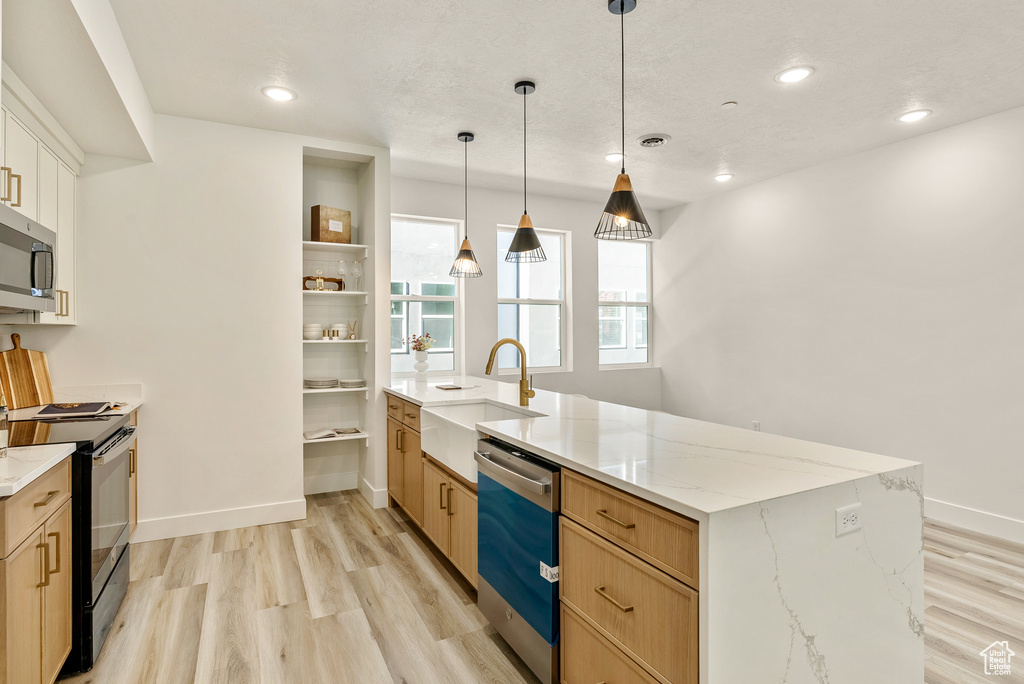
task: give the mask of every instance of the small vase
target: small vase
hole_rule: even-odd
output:
[[[414,369],[420,376],[424,376],[429,367],[428,360],[428,351],[414,351],[416,362],[414,365]]]

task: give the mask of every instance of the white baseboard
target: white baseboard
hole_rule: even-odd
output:
[[[358,485],[358,472],[346,472],[344,473],[336,473],[307,476],[304,479],[304,494],[308,495],[329,492],[342,491],[356,489]]]
[[[261,525],[305,519],[306,515],[306,503],[304,499],[276,503],[161,518],[140,520],[137,528],[130,541],[134,543]]]
[[[360,481],[358,489],[370,505],[374,508],[385,508],[388,504],[388,496],[387,489],[374,489],[364,478]]]
[[[928,498],[925,498],[925,513],[926,517],[955,526],[1019,543],[1024,543],[1024,520],[1019,520]]]

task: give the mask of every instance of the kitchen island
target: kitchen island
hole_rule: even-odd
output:
[[[432,425],[443,431],[445,418],[432,416],[431,407],[484,403],[542,415],[476,423],[479,432],[538,455],[593,480],[695,521],[699,533],[696,589],[699,594],[699,681],[703,684],[750,682],[860,684],[864,682],[902,684],[923,680],[923,513],[922,466],[918,463],[540,390],[527,409],[518,406],[518,386],[473,376],[426,381],[396,380],[385,392],[421,407],[422,450],[468,481],[476,482],[472,456],[430,447]],[[449,391],[437,389],[436,385],[452,383],[468,389]]]

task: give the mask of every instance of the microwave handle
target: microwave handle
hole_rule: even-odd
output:
[[[31,288],[34,290],[49,290],[53,288],[54,271],[53,264],[53,249],[51,245],[40,243],[35,243],[32,248],[31,277]],[[46,282],[41,284],[37,280],[42,276],[46,276]],[[39,264],[43,264],[42,268]]]

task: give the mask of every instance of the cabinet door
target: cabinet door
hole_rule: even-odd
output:
[[[417,524],[421,524],[423,517],[422,456],[420,435],[406,428],[403,436],[404,461],[404,474],[405,496],[404,506],[407,512]]]
[[[60,247],[60,234],[57,222],[58,194],[58,169],[60,164],[57,158],[45,145],[38,144],[38,159],[39,179],[38,194],[39,204],[37,221],[57,233],[57,242],[54,246],[57,269],[54,275],[54,287],[57,299],[57,312],[41,312],[38,319],[40,323],[52,324],[63,322],[63,298],[62,290],[65,286],[61,281],[60,264],[61,260]]]
[[[425,458],[422,462],[423,494],[423,521],[421,527],[428,537],[448,556],[449,550],[449,518],[447,510],[447,505],[449,481],[447,475]]]
[[[42,683],[47,684],[54,682],[71,649],[72,631],[71,612],[72,608],[71,559],[71,505],[69,499],[44,525],[45,542],[49,547],[49,583],[42,591],[43,614],[42,651]]]
[[[76,228],[75,223],[77,178],[74,172],[63,163],[59,163],[57,171],[57,191],[56,222],[57,242],[55,246],[56,256],[56,282],[63,294],[63,315],[58,321],[64,324],[73,324],[77,323],[76,294]]]
[[[136,436],[136,442],[129,451],[129,539],[134,532],[137,526],[138,518],[138,454],[139,440]],[[137,426],[137,411],[131,414],[130,421],[130,425]]]
[[[12,683],[17,682],[33,683],[41,681],[42,593],[39,585],[43,582],[44,537],[42,526],[22,544],[3,562],[6,578],[4,590],[7,598],[5,602],[7,681]]]
[[[403,429],[397,421],[389,418],[387,422],[388,484],[388,491],[391,498],[400,504],[404,503],[404,463],[403,454],[400,447],[402,438]]]
[[[449,556],[454,565],[463,573],[473,586],[477,586],[477,495],[452,478],[450,485],[451,498],[449,504],[450,528],[450,551]]]
[[[24,215],[33,220],[37,219],[38,186],[37,182],[38,168],[38,140],[16,116],[8,112],[5,130],[5,166],[12,168],[11,173],[20,176],[20,187],[17,177],[13,181],[10,205]],[[20,198],[20,207],[16,205]]]

